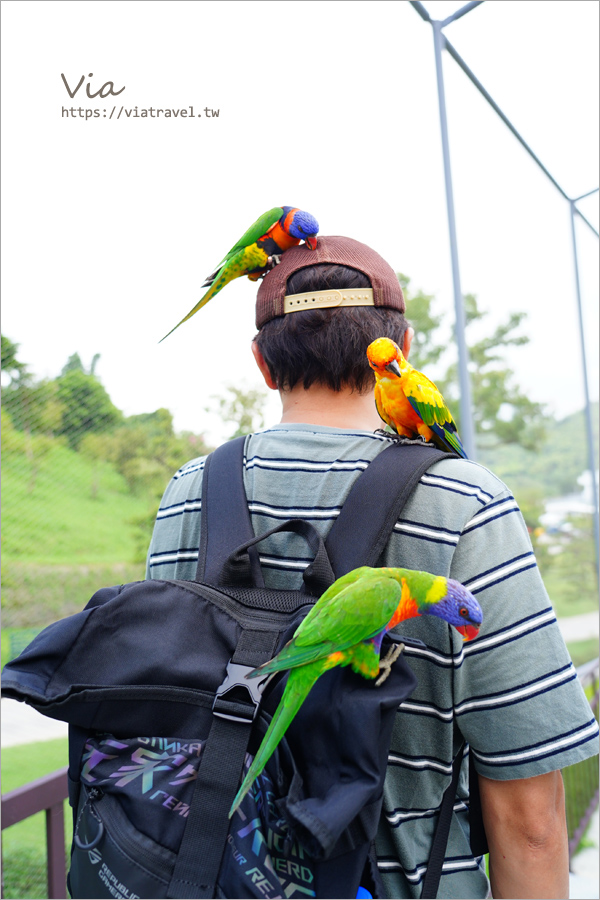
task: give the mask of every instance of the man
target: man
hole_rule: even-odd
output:
[[[545,591],[521,514],[508,488],[484,468],[467,460],[445,459],[430,467],[411,496],[382,556],[381,564],[421,569],[457,579],[475,592],[485,615],[480,637],[465,646],[442,621],[434,627],[417,618],[402,624],[402,633],[424,640],[426,649],[406,648],[405,654],[418,679],[418,687],[397,713],[377,844],[378,863],[389,897],[419,897],[438,809],[450,778],[451,762],[464,738],[468,741],[477,771],[490,853],[491,886],[494,897],[568,897],[568,856],[561,768],[597,753],[598,727],[578,682]],[[279,391],[282,403],[281,423],[246,439],[244,479],[255,534],[260,534],[287,518],[307,518],[325,536],[357,476],[388,443],[373,401],[373,378],[366,359],[366,346],[377,337],[389,336],[409,355],[413,331],[405,320],[403,292],[391,267],[370,248],[347,237],[320,237],[317,250],[292,248],[262,281],[257,298],[257,333],[251,349],[268,388]],[[199,538],[203,460],[193,460],[176,473],[161,502],[148,559],[148,577],[194,579]],[[438,897],[486,897],[489,886],[482,866],[470,850],[466,782],[460,782]],[[275,534],[259,545],[267,587],[298,589],[308,552],[298,534]]]

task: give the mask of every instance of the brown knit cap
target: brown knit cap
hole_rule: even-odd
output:
[[[284,300],[288,278],[295,272],[301,269],[323,263],[339,264],[351,267],[365,274],[369,280],[373,291],[374,306],[395,308],[401,312],[405,312],[405,301],[397,276],[389,264],[375,251],[366,245],[349,237],[339,236],[319,236],[317,240],[317,247],[314,251],[302,244],[285,251],[281,257],[281,261],[263,278],[258,291],[256,305],[256,326],[259,330],[264,324],[274,318],[284,314]]]

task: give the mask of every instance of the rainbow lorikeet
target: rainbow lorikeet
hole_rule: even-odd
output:
[[[229,282],[235,278],[246,275],[252,280],[256,280],[278,262],[278,256],[286,250],[297,245],[303,240],[311,250],[316,248],[317,244],[316,236],[319,229],[318,223],[312,215],[299,209],[288,206],[274,208],[263,214],[244,234],[230,250],[216,268],[205,280],[202,286],[210,288],[194,307],[161,341],[197,312]]]
[[[373,568],[364,565],[337,579],[315,604],[298,628],[294,636],[273,659],[255,669],[246,676],[250,678],[290,669],[285,690],[263,740],[232,805],[229,815],[233,815],[254,781],[260,774],[314,684],[323,673],[336,666],[351,666],[352,670],[366,678],[377,678],[377,686],[388,676],[392,664],[403,648],[402,644],[395,645],[384,659],[379,660],[383,635],[403,620],[422,615],[435,615],[454,625],[466,641],[476,636],[482,621],[482,612],[477,600],[465,587],[456,581],[424,572],[400,568]]]
[[[456,425],[440,391],[432,381],[408,363],[398,345],[389,338],[383,337],[372,342],[367,349],[368,362],[375,374],[375,402],[380,417],[400,435],[410,438],[420,436],[443,450],[456,453],[463,458],[467,456],[457,431]]]

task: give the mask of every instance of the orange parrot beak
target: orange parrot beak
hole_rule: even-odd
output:
[[[457,626],[456,629],[462,636],[464,641],[468,641],[474,638],[478,635],[479,630],[479,626],[474,625],[470,624],[466,624],[461,626]]]
[[[310,250],[315,250],[317,246],[317,240],[316,235],[306,236],[305,241],[306,245],[308,246]]]

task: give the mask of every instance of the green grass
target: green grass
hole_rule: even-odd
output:
[[[2,596],[3,626],[8,628],[43,627],[58,619],[82,609],[96,590],[104,586],[138,580],[144,577],[144,564],[140,559],[140,539],[136,523],[148,516],[150,508],[156,501],[130,492],[124,479],[109,463],[91,460],[50,438],[45,452],[34,461],[24,453],[6,452],[3,458],[3,519]],[[3,663],[6,658],[7,646],[3,641]]]
[[[148,498],[131,494],[124,479],[109,463],[95,462],[57,442],[36,464],[36,472],[27,456],[7,453],[3,461],[3,555],[5,560],[48,565],[54,564],[65,565],[109,563],[134,560],[137,552],[133,520],[144,516],[148,511]]]
[[[570,580],[565,577],[564,571],[551,568],[543,571],[544,584],[557,616],[578,616],[584,613],[598,611],[598,591],[595,581],[595,575],[583,570],[581,565],[574,564],[571,571],[580,573],[575,583],[572,573]],[[574,589],[576,586],[579,590]]]
[[[1,635],[1,666],[3,667],[12,659],[19,655],[22,650],[28,645],[39,632],[39,628],[3,628]]]
[[[598,658],[599,654],[599,643],[597,638],[591,638],[584,640],[567,643],[567,649],[576,668],[594,659]]]
[[[3,897],[8,898],[30,898],[34,900],[47,897],[45,837],[45,816],[43,812],[11,827],[2,832],[3,854]],[[64,767],[68,761],[67,739],[63,739],[3,748],[1,761],[2,793],[5,793]],[[70,806],[65,801],[65,831],[66,847],[70,847],[72,836],[72,821]]]
[[[20,562],[8,562],[3,566],[2,579],[3,585],[2,607],[4,628],[44,627],[54,621],[82,610],[95,592],[103,587],[144,579],[145,567],[143,563],[94,563],[86,565],[43,565]]]

